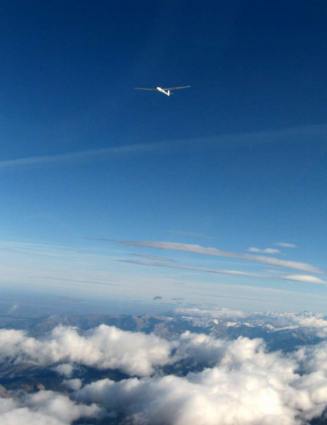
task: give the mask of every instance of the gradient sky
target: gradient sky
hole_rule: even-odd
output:
[[[87,297],[152,300],[157,294],[167,301],[175,297],[191,303],[213,302],[220,305],[253,309],[305,309],[322,310],[327,300],[326,243],[327,197],[327,84],[326,28],[327,6],[326,1],[182,1],[97,1],[94,5],[87,1],[26,2],[10,0],[0,3],[0,194],[0,280],[1,286]],[[171,85],[190,84],[191,88],[169,98],[160,94],[134,91],[134,86]]]

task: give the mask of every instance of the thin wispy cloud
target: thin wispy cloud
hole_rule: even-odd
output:
[[[215,247],[208,247],[195,244],[190,244],[174,242],[152,241],[122,241],[123,245],[134,247],[149,248],[165,250],[179,251],[209,256],[233,258],[247,261],[262,264],[284,268],[292,269],[302,271],[308,273],[321,273],[322,271],[317,267],[308,263],[281,259],[270,256],[249,254],[245,253],[238,253],[225,251]]]
[[[239,270],[223,269],[209,268],[177,263],[177,262],[173,260],[159,259],[130,259],[120,259],[117,261],[125,263],[151,267],[160,267],[188,271],[202,273],[217,274],[221,275],[242,277],[261,278],[267,277],[264,274],[248,272]]]
[[[302,283],[306,283],[322,285],[327,285],[326,281],[316,276],[307,274],[288,274],[286,275],[266,272],[258,273],[239,270],[228,269],[210,268],[179,263],[175,260],[156,256],[140,256],[133,254],[132,258],[122,259],[118,259],[117,261],[125,263],[149,267],[158,267],[200,273],[204,273],[221,275],[256,279],[263,280],[283,280]]]
[[[45,281],[49,280],[50,281],[61,282],[65,283],[66,282],[70,284],[71,285],[81,286],[82,285],[90,285],[111,286],[116,286],[117,284],[107,281],[101,281],[89,279],[80,279],[68,278],[60,276],[52,277],[54,276],[46,276],[41,275],[36,278]]]
[[[327,133],[327,126],[318,125],[320,126],[309,126],[289,128],[277,131],[269,131],[242,133],[232,133],[203,138],[188,139],[164,141],[152,143],[128,144],[119,146],[71,152],[49,155],[36,155],[25,157],[21,157],[10,159],[0,159],[0,169],[20,168],[36,166],[40,166],[48,164],[58,164],[66,162],[82,161],[109,157],[112,155],[124,155],[142,153],[160,152],[169,149],[169,151],[184,148],[204,149],[220,147],[221,145],[228,146],[263,143],[278,143],[291,136],[294,142],[301,142],[304,138],[317,134],[321,136]],[[275,244],[288,249],[296,246],[282,242]]]
[[[113,147],[64,153],[60,154],[23,157],[6,160],[0,160],[0,169],[19,168],[43,165],[49,164],[53,164],[94,159],[99,159],[113,155],[124,155],[142,153],[162,150],[167,145],[164,143],[158,143],[152,144],[136,144]]]
[[[283,279],[296,282],[305,283],[309,283],[321,285],[326,285],[327,283],[327,281],[320,278],[316,276],[299,274],[291,274],[283,277]]]
[[[297,248],[297,245],[293,243],[283,242],[278,242],[276,243],[275,244],[275,245],[280,247],[283,248],[288,248],[292,249]]]
[[[247,250],[247,251],[252,253],[267,254],[274,255],[280,253],[280,250],[276,248],[263,248],[253,247],[249,247]]]

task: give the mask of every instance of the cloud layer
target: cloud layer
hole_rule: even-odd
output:
[[[23,400],[19,400],[11,398],[0,398],[0,419],[1,425],[24,425],[28,424],[39,425],[69,425],[74,421],[82,417],[96,417],[100,415],[101,409],[94,404],[89,405],[79,404],[72,401],[68,396],[50,391],[39,391],[38,393],[26,395]]]
[[[17,363],[30,363],[42,366],[48,366],[61,362],[66,364],[75,363],[95,367],[101,369],[119,369],[129,374],[143,376],[150,375],[156,367],[167,363],[170,356],[171,344],[167,341],[153,335],[124,331],[112,326],[101,325],[84,335],[79,334],[75,328],[59,326],[55,328],[47,338],[40,340],[27,336],[23,331],[2,329],[0,333],[0,360],[13,359]],[[67,365],[60,368],[59,373],[70,371]]]
[[[251,315],[239,311],[221,310],[205,310],[190,308],[178,312],[194,329],[210,329],[222,321],[227,328],[231,324],[252,328],[256,322],[258,327],[269,329],[271,333],[302,329],[317,337],[322,338],[321,342],[297,348],[287,353],[280,351],[269,351],[264,341],[259,338],[240,337],[228,339],[201,332],[182,331],[170,333],[170,340],[150,334],[124,331],[112,326],[101,325],[84,333],[75,328],[58,326],[45,338],[34,338],[21,331],[10,329],[0,329],[0,360],[18,364],[31,363],[41,368],[52,367],[63,377],[62,384],[66,394],[46,390],[20,395],[0,390],[0,425],[19,425],[29,423],[40,425],[70,425],[79,418],[96,418],[107,415],[112,418],[119,418],[120,423],[166,425],[259,425],[298,425],[307,424],[312,418],[321,416],[327,406],[327,319],[318,315],[285,313],[277,315]],[[83,365],[103,369],[120,369],[130,377],[116,381],[105,377],[83,384],[83,377],[77,379],[73,365]]]
[[[317,267],[308,263],[282,259],[265,255],[258,255],[251,253],[238,253],[226,251],[213,247],[206,247],[201,245],[175,242],[153,241],[123,241],[122,243],[127,246],[136,247],[151,248],[165,250],[179,251],[209,256],[232,258],[256,263],[300,271],[310,273],[321,273],[321,270]]]
[[[260,339],[240,338],[233,342],[209,341],[207,337],[198,336],[197,347],[198,353],[192,352],[188,354],[197,355],[211,352],[216,359],[216,365],[197,373],[191,373],[184,377],[172,376],[156,377],[139,379],[134,378],[116,382],[109,379],[103,379],[85,386],[76,394],[79,400],[85,402],[93,402],[128,418],[134,423],[188,425],[192,424],[213,425],[218,423],[222,425],[255,425],[259,424],[272,425],[277,423],[283,425],[297,425],[322,414],[327,404],[327,377],[325,371],[321,372],[318,352],[325,352],[325,347],[316,348],[311,355],[313,360],[310,372],[303,375],[298,374],[298,364],[295,358],[283,356],[278,352],[269,353]],[[306,353],[301,353],[304,358]]]

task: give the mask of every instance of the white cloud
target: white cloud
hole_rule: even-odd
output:
[[[78,161],[108,157],[115,155],[122,155],[152,152],[159,151],[167,146],[167,144],[158,142],[159,143],[147,144],[139,144],[120,146],[72,152],[50,155],[38,155],[5,160],[0,160],[0,169],[17,168],[36,166],[40,166],[55,163],[53,164]]]
[[[222,425],[273,425],[277,423],[283,425],[299,425],[321,415],[327,404],[327,350],[326,343],[300,350],[294,354],[287,356],[279,352],[267,352],[264,343],[259,339],[238,338],[234,341],[216,340],[209,336],[184,333],[179,344],[184,347],[183,353],[191,359],[214,361],[215,365],[200,372],[190,373],[184,377],[170,375],[162,377],[158,376],[140,379],[134,378],[116,382],[106,378],[87,385],[77,392],[77,397],[80,401],[98,403],[113,413],[121,414],[136,423],[151,424],[190,425],[194,424],[213,425],[218,423]],[[297,372],[302,367],[304,374]]]
[[[297,321],[300,327],[309,327],[319,329],[326,329],[327,331],[327,320],[322,317],[316,316],[318,315],[300,316],[301,315],[297,316]],[[327,336],[327,333],[324,335]]]
[[[213,323],[228,327],[233,326],[245,326],[255,328],[263,327],[272,331],[299,329],[308,334],[312,334],[322,338],[327,338],[327,320],[322,314],[314,314],[309,312],[299,313],[284,312],[280,313],[248,313],[241,311],[228,309],[184,307],[185,308],[178,308],[174,311],[183,318],[189,321],[193,326],[208,327]]]
[[[275,248],[264,248],[250,247],[246,250],[249,252],[253,253],[266,254],[270,254],[272,255],[280,253],[280,250]]]
[[[289,319],[300,328],[304,329],[317,336],[321,338],[327,338],[327,320],[323,317],[319,315],[308,314],[300,315],[292,315]]]
[[[255,425],[259,424],[270,425],[298,425],[302,419],[309,419],[322,413],[327,402],[327,392],[320,391],[317,395],[317,388],[309,382],[314,381],[314,375],[302,377],[296,372],[298,364],[294,359],[283,356],[277,352],[268,354],[262,341],[257,339],[240,338],[233,342],[217,342],[216,347],[221,354],[216,366],[204,370],[198,373],[191,373],[185,377],[169,376],[138,379],[128,379],[115,383],[107,378],[87,385],[77,393],[78,399],[85,402],[96,402],[110,410],[124,415],[136,423],[153,424],[190,425],[194,424],[213,425],[218,423],[222,425]],[[202,338],[204,352],[208,352],[208,339]],[[327,379],[323,378],[321,384],[322,389],[327,383]],[[198,349],[201,350],[201,341],[198,341]]]
[[[283,140],[286,135],[296,136],[296,140],[303,140],[303,138],[316,133],[317,129],[321,133],[326,133],[326,126],[320,125],[318,126],[305,126],[289,128],[281,131],[269,131],[255,132],[239,134],[230,133],[207,138],[185,139],[152,143],[144,143],[104,148],[50,155],[37,155],[4,160],[0,161],[0,169],[21,167],[46,165],[50,163],[72,162],[72,161],[93,159],[107,157],[114,155],[154,152],[160,152],[166,149],[182,149],[194,147],[209,148],[214,148],[223,144],[231,145],[243,143],[247,145],[250,141],[251,144],[258,143],[270,143],[277,140]],[[281,242],[281,244],[294,245]]]
[[[144,376],[152,374],[155,367],[166,364],[170,359],[171,344],[165,340],[153,335],[124,331],[112,326],[100,325],[84,335],[80,335],[75,328],[60,326],[54,329],[48,338],[40,340],[30,337],[21,331],[4,329],[0,330],[0,359],[8,358],[13,359],[17,362],[31,362],[43,366],[50,365],[60,362],[82,364],[102,369],[110,368],[119,369],[129,374]]]
[[[321,415],[327,405],[327,341],[286,355],[281,352],[268,352],[263,340],[240,337],[235,340],[219,339],[209,335],[184,332],[172,343],[152,335],[122,331],[116,328],[101,325],[82,336],[74,328],[57,327],[46,339],[33,339],[22,332],[13,330],[0,330],[0,357],[20,361],[30,361],[44,366],[61,361],[64,370],[72,363],[80,363],[100,367],[116,367],[133,374],[138,374],[141,378],[131,378],[116,382],[109,379],[103,379],[83,386],[80,379],[65,380],[63,384],[71,390],[81,404],[77,404],[64,395],[48,391],[42,391],[24,397],[23,401],[0,398],[0,425],[22,425],[28,423],[39,425],[66,425],[83,416],[90,417],[100,415],[99,405],[111,415],[119,414],[136,423],[148,424],[191,425],[195,424],[210,425],[262,425],[297,425],[306,423],[314,417]],[[295,325],[327,338],[327,321],[321,316],[307,314],[297,315],[288,313],[277,315],[267,315],[266,320],[273,322],[280,317],[283,324]],[[251,320],[251,316],[235,311],[184,309],[181,313],[194,317],[227,320],[232,317],[236,320]],[[198,370],[181,377],[170,375],[162,376],[163,370],[156,375],[151,375],[156,365],[170,364],[182,360],[192,365]],[[260,323],[264,322],[264,315],[258,316]],[[197,368],[199,364],[203,365],[201,371]]]
[[[74,367],[74,365],[73,364],[65,363],[63,364],[61,364],[55,367],[54,370],[59,374],[69,378],[70,377],[73,375]]]
[[[324,285],[327,284],[327,282],[324,280],[323,280],[316,276],[303,274],[291,274],[283,276],[283,279],[297,282],[308,283]]]
[[[0,421],[1,425],[24,425],[28,424],[39,425],[69,425],[74,421],[82,417],[94,417],[99,416],[101,409],[94,404],[90,405],[77,404],[64,395],[50,391],[41,391],[34,394],[26,394],[23,400],[6,399],[0,398]]]
[[[216,320],[217,319],[239,319],[247,317],[250,314],[243,312],[245,311],[231,309],[227,308],[209,308],[187,307],[180,307],[175,310],[179,315],[185,316],[193,321],[194,319],[199,318],[205,318],[205,320],[212,319]]]
[[[292,249],[297,248],[297,245],[293,243],[285,242],[278,242],[276,243],[275,244],[275,245],[280,247],[283,248],[288,248]]]
[[[82,405],[78,405],[73,402],[66,396],[49,391],[40,391],[29,396],[27,400],[29,407],[41,413],[55,417],[56,417],[64,423],[66,422],[70,423],[81,417],[89,417],[98,415],[100,411],[98,407],[93,404],[89,406]]]
[[[200,245],[174,242],[152,241],[123,241],[122,243],[128,246],[159,249],[166,250],[172,250],[186,252],[203,255],[212,256],[232,258],[273,266],[292,269],[312,273],[321,273],[321,270],[317,267],[304,262],[286,260],[264,255],[256,255],[252,254],[228,252],[214,247],[205,247]]]
[[[63,383],[66,387],[74,391],[80,390],[82,386],[82,382],[81,379],[77,378],[74,379],[64,380]]]
[[[181,359],[190,359],[195,362],[208,366],[212,366],[218,362],[218,361],[224,353],[227,345],[225,341],[217,339],[205,334],[198,334],[186,331],[180,337],[176,354],[175,356],[176,360]]]
[[[178,263],[179,262],[169,259],[164,258],[157,257],[153,258],[129,259],[131,258],[117,260],[121,262],[129,264],[134,264],[143,266],[156,267],[162,267],[170,269],[183,270],[195,272],[221,275],[242,277],[261,278],[267,278],[268,275],[256,273],[246,271],[227,269],[222,269],[203,267],[196,266]]]

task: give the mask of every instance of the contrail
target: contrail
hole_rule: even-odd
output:
[[[74,152],[70,152],[61,154],[37,156],[24,157],[13,159],[0,161],[0,169],[16,168],[21,167],[47,164],[65,162],[84,160],[92,158],[99,158],[112,155],[122,155],[152,152],[163,148],[167,144],[163,143],[150,144],[134,144],[117,147],[113,147],[89,150]]]
[[[171,150],[185,148],[205,148],[210,149],[218,147],[221,145],[230,146],[249,144],[258,144],[280,142],[287,140],[296,143],[307,141],[309,136],[315,136],[316,138],[311,139],[310,143],[315,140],[321,141],[327,134],[327,125],[310,126],[288,128],[280,130],[243,133],[238,133],[222,134],[210,137],[189,139],[174,140],[151,143],[130,144],[121,146],[104,148],[59,154],[34,156],[5,160],[0,160],[0,169],[4,169],[35,166],[39,165],[75,161],[80,161],[95,158],[99,158],[114,155],[124,155],[141,153],[162,152],[168,148]]]

